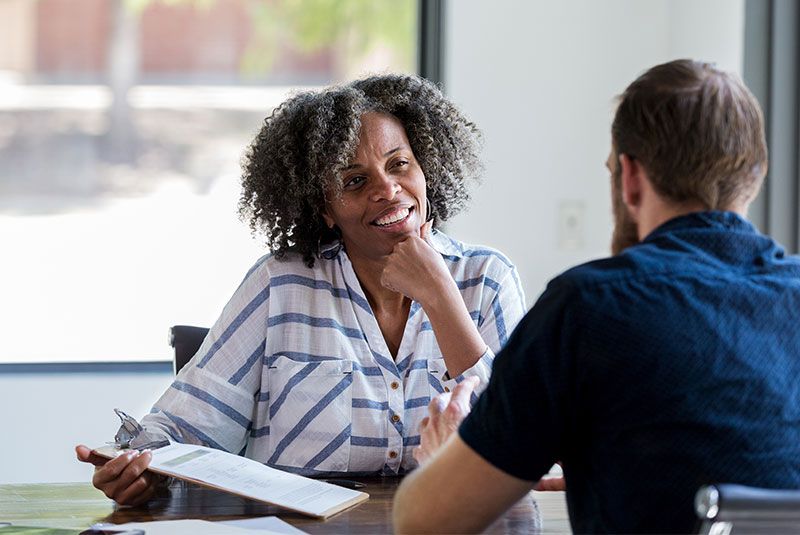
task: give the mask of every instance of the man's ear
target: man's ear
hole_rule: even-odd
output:
[[[634,221],[638,222],[643,198],[645,177],[643,176],[644,170],[638,161],[625,153],[618,155],[621,177],[622,199]]]

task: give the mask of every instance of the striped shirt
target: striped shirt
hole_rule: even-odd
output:
[[[391,355],[346,252],[340,248],[329,250],[309,269],[298,255],[290,254],[278,261],[271,254],[260,259],[245,277],[193,359],[182,370],[142,422],[146,429],[166,434],[173,441],[201,444],[246,456],[274,467],[306,475],[333,473],[398,474],[417,466],[411,452],[419,443],[418,429],[431,397],[450,388],[467,376],[478,376],[487,385],[493,358],[525,312],[524,296],[515,267],[501,254],[489,248],[468,246],[434,230],[430,244],[441,253],[488,348],[478,362],[460,376],[450,379],[429,320],[421,306],[413,301],[396,358]]]

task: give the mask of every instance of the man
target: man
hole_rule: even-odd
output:
[[[622,95],[612,127],[612,150],[608,159],[616,224],[612,248],[616,256],[575,267],[553,280],[496,359],[489,386],[459,428],[473,383],[462,383],[449,400],[436,398],[431,404],[417,455],[423,466],[408,477],[397,493],[394,513],[397,532],[481,530],[534,487],[555,461],[562,461],[572,528],[577,532],[691,532],[695,525],[693,498],[700,485],[722,482],[777,488],[800,488],[800,259],[788,256],[769,238],[760,234],[743,218],[767,171],[767,157],[761,112],[753,96],[736,77],[707,64],[682,60],[653,67],[630,85]]]

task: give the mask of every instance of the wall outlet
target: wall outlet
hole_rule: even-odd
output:
[[[558,205],[557,238],[557,243],[558,249],[565,250],[578,250],[584,248],[585,238],[585,231],[586,207],[584,201],[572,200],[561,200]]]

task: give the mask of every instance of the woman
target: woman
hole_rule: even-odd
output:
[[[524,300],[515,268],[497,251],[460,244],[433,228],[459,211],[468,199],[466,184],[479,171],[477,130],[430,82],[411,76],[375,76],[319,92],[301,94],[281,104],[265,122],[245,157],[240,211],[254,230],[264,231],[273,254],[263,257],[248,273],[197,353],[142,422],[144,427],[180,442],[203,444],[256,459],[271,466],[308,475],[335,473],[398,474],[416,466],[411,452],[419,442],[418,428],[431,396],[448,390],[468,375],[487,381],[493,357],[524,312]],[[153,493],[154,479],[141,474],[151,457],[146,453],[134,458],[119,458],[98,469],[93,482],[119,503],[141,503]],[[79,449],[79,459],[88,460],[88,451]]]

